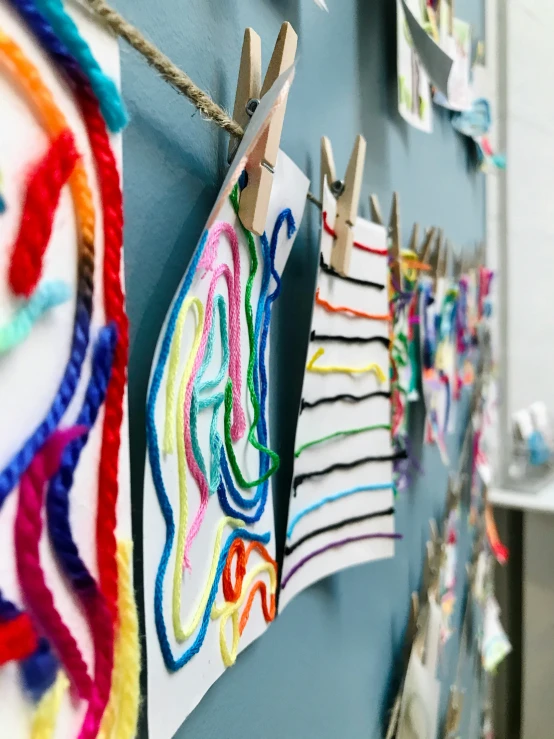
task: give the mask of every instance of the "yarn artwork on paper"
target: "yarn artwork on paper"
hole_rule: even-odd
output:
[[[396,284],[393,270],[390,274],[389,293],[391,324],[390,361],[391,365],[391,430],[394,449],[406,451],[406,458],[394,462],[394,482],[397,491],[406,490],[410,485],[416,472],[420,471],[420,467],[416,459],[410,453],[410,443],[408,431],[410,404],[419,400],[418,388],[420,375],[419,346],[418,341],[419,309],[417,288],[420,273],[424,273],[430,268],[418,260],[418,254],[411,250],[401,250],[400,263],[400,284]]]
[[[245,229],[238,218],[241,186],[236,183],[230,195],[219,200],[173,301],[158,342],[147,400],[147,455],[144,502],[145,531],[144,538],[146,628],[147,633],[149,714],[152,718],[151,733],[171,737],[214,681],[236,660],[240,651],[262,634],[275,616],[277,579],[271,481],[281,462],[270,444],[268,407],[271,385],[268,363],[271,315],[279,295],[282,274],[303,213],[308,182],[291,160],[279,151],[265,233],[259,238]],[[160,730],[158,716],[165,715],[164,730]]]
[[[456,342],[458,299],[458,285],[442,275],[434,278],[422,277],[419,285],[420,349],[422,372],[422,384],[426,409],[425,442],[436,444],[444,464],[448,465],[447,435],[453,432],[455,423],[455,404],[457,380],[457,361]]]
[[[0,5],[0,95],[3,101],[0,148],[3,205],[0,252],[3,256],[0,301],[0,396],[5,424],[0,439],[0,538],[4,565],[0,585],[0,706],[4,732],[11,737],[54,737],[62,724],[68,737],[135,737],[138,717],[140,659],[130,561],[121,566],[118,551],[130,552],[130,492],[128,484],[128,435],[125,408],[128,337],[121,277],[123,222],[118,140],[108,133],[121,129],[125,118],[110,113],[124,110],[117,84],[119,61],[117,45],[92,19],[73,19],[60,0],[11,0]],[[107,707],[118,701],[117,722]],[[4,667],[15,663],[15,672]]]
[[[394,499],[393,464],[406,459],[405,449],[394,449],[391,439],[391,385],[390,381],[391,315],[388,292],[387,236],[384,228],[358,218],[355,227],[350,270],[343,276],[328,268],[336,236],[334,228],[337,204],[326,183],[324,190],[319,265],[312,322],[295,444],[295,458],[279,602],[281,609],[300,591],[324,576],[356,564],[394,555],[394,540],[401,537],[394,529]]]

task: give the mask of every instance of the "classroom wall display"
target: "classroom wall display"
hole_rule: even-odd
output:
[[[3,207],[0,211],[0,402],[2,409],[0,448],[0,707],[2,735],[14,739],[31,736],[135,737],[139,702],[139,660],[138,631],[133,591],[126,386],[127,376],[127,329],[121,271],[123,224],[121,184],[121,129],[127,118],[118,90],[119,60],[117,41],[75,5],[68,16],[61,2],[0,1],[0,156]]]
[[[398,107],[400,115],[411,125],[427,133],[432,133],[432,118],[431,95],[429,80],[427,73],[419,58],[411,36],[404,12],[401,0],[397,0],[397,71],[398,93]],[[416,19],[421,24],[422,16],[420,3],[416,0],[406,0],[407,5]]]
[[[246,177],[238,178],[261,133],[261,125],[275,109],[282,80],[264,96],[246,132],[187,271],[170,308],[156,349],[147,403],[147,456],[144,489],[145,613],[148,660],[148,690],[150,733],[161,739],[172,736],[214,682],[235,661],[237,654],[263,633],[274,617],[277,580],[272,497],[270,479],[280,463],[269,438],[268,397],[272,381],[267,368],[271,309],[279,294],[281,277],[303,213],[309,181],[283,151],[278,153],[264,235],[257,237],[243,227],[237,215]]]
[[[284,608],[297,593],[323,577],[355,564],[394,556],[394,524],[393,461],[403,453],[395,454],[391,444],[391,416],[389,371],[390,321],[388,289],[387,233],[385,227],[356,218],[350,268],[344,275],[330,267],[336,234],[337,203],[326,182],[324,188],[319,270],[295,445],[295,461],[280,592],[280,609]]]

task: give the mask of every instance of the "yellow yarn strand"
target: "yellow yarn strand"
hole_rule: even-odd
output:
[[[270,590],[273,595],[276,590],[276,571],[273,563],[267,562],[263,562],[251,570],[244,578],[240,596],[236,602],[226,603],[220,606],[214,605],[212,609],[211,616],[212,620],[220,618],[220,648],[223,661],[226,667],[230,667],[235,663],[237,655],[240,636],[239,631],[239,616],[238,612],[244,601],[247,595],[253,580],[260,574],[268,571],[270,580]],[[226,640],[225,627],[230,616],[232,620],[232,645],[230,652]]]
[[[30,735],[32,739],[52,739],[56,728],[56,722],[60,709],[63,698],[69,686],[69,682],[62,670],[58,670],[58,674],[56,680],[53,685],[40,701],[33,717]]]
[[[168,370],[168,376],[166,388],[166,409],[164,430],[163,451],[167,454],[173,454],[175,449],[174,443],[173,424],[175,413],[175,396],[176,380],[180,357],[185,320],[192,305],[196,306],[197,314],[197,323],[192,348],[188,358],[183,379],[187,374],[187,381],[190,376],[202,334],[204,321],[204,306],[197,297],[188,297],[180,310],[175,328],[175,338],[171,346]],[[178,417],[182,415],[183,404],[179,400],[178,409]]]
[[[386,380],[385,375],[381,367],[375,363],[370,364],[364,367],[354,367],[331,365],[323,367],[314,366],[317,361],[325,352],[324,348],[319,348],[309,361],[306,367],[307,371],[323,374],[332,373],[361,374],[373,372],[376,376],[379,382],[382,383]]]
[[[115,647],[113,679],[109,702],[99,732],[99,739],[132,739],[136,736],[140,701],[140,652],[137,614],[132,581],[132,555],[133,543],[129,540],[120,540],[117,546],[118,580],[118,600],[119,622]]]
[[[175,572],[180,574],[178,580],[174,578],[173,601],[173,620],[176,639],[181,643],[190,637],[196,630],[202,618],[216,574],[220,554],[221,542],[225,526],[229,526],[234,529],[245,525],[240,519],[225,517],[220,522],[216,531],[216,536],[210,569],[204,590],[201,596],[195,613],[189,625],[185,628],[181,623],[180,607],[181,603],[182,563],[182,558],[176,557],[176,567]]]

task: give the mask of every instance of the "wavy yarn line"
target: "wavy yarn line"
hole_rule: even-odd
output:
[[[377,425],[372,425],[355,429],[339,431],[333,433],[305,443],[299,447],[294,454],[295,458],[299,457],[303,451],[307,449],[333,439],[341,437],[348,437],[369,431],[382,430],[390,431],[391,427],[390,424],[375,424]]]
[[[385,288],[385,284],[361,279],[342,274],[326,263],[321,252],[319,263],[322,271],[330,276],[361,286],[374,288],[380,291]]]
[[[387,379],[381,367],[376,362],[363,367],[355,367],[332,365],[323,367],[314,365],[317,361],[325,352],[324,348],[319,348],[314,354],[308,362],[306,369],[310,372],[322,374],[336,373],[351,374],[359,374],[374,373],[379,383],[382,383]]]
[[[62,189],[74,169],[78,156],[73,136],[70,130],[65,130],[58,137],[53,139],[46,153],[30,174],[24,198],[19,230],[13,249],[8,272],[8,280],[14,294],[30,297],[38,282],[42,272],[43,260],[51,235],[55,215]]]
[[[248,593],[250,586],[255,578],[265,571],[269,574],[271,591],[275,593],[276,587],[276,568],[274,563],[267,562],[263,562],[253,568],[244,579],[242,586],[240,597],[235,602],[227,603],[222,606],[213,605],[211,616],[212,620],[219,619],[220,649],[224,664],[227,668],[235,663],[238,650],[238,644],[240,635],[238,617],[238,611],[242,605]],[[232,620],[232,645],[230,651],[227,643],[225,631],[227,622],[230,617]]]
[[[290,522],[287,531],[287,538],[290,538],[296,526],[303,517],[323,507],[328,504],[362,492],[375,492],[394,489],[393,482],[389,483],[375,484],[364,485],[352,488],[329,495],[304,508],[295,515]]]
[[[337,313],[337,312],[346,314],[350,317],[357,317],[382,321],[390,321],[390,314],[372,314],[361,311],[345,306],[336,306],[320,297],[320,289],[316,288],[315,300],[316,304],[322,307],[327,311]]]
[[[344,519],[308,532],[292,544],[285,546],[284,551],[285,556],[289,556],[299,547],[307,541],[322,534],[341,529],[347,526],[353,525],[377,518],[390,516],[394,514],[394,506],[383,510]]]
[[[85,40],[81,35],[74,21],[65,11],[61,0],[35,0],[36,5],[46,17],[56,34],[78,62],[83,72],[87,77],[99,103],[102,114],[110,130],[115,133],[124,128],[128,121],[128,116],[120,94],[114,81],[103,72]]]
[[[304,399],[301,400],[301,404],[300,413],[307,409],[312,409],[317,407],[320,405],[334,403],[340,401],[356,403],[369,399],[379,397],[390,399],[391,395],[390,391],[376,391],[358,396],[351,394],[341,394],[333,396],[322,397],[314,401],[307,401]]]
[[[97,727],[109,698],[111,674],[113,669],[114,629],[111,616],[104,597],[81,557],[71,531],[69,504],[69,495],[81,453],[88,440],[88,434],[95,424],[100,409],[104,401],[111,373],[117,337],[115,326],[111,325],[101,330],[94,350],[91,376],[77,421],[86,431],[80,438],[68,444],[63,453],[60,468],[52,479],[48,490],[46,506],[50,539],[62,570],[74,588],[86,615],[94,647],[95,675],[86,723],[88,732],[97,731]],[[90,732],[88,736],[96,736]]]
[[[0,473],[0,507],[41,448],[56,429],[74,395],[79,379],[88,344],[92,300],[94,265],[94,207],[86,173],[82,163],[78,161],[69,180],[79,226],[80,244],[78,267],[78,292],[70,357],[56,395],[48,413],[41,423]],[[0,62],[21,86],[39,113],[50,136],[56,136],[67,128],[66,120],[56,105],[49,91],[42,81],[38,71],[21,50],[6,34],[0,31]]]
[[[41,513],[44,487],[45,483],[56,471],[59,466],[64,448],[73,439],[82,434],[84,429],[78,426],[55,434],[47,443],[31,464],[21,479],[18,506],[16,515],[14,535],[17,570],[22,592],[45,634],[56,650],[67,673],[81,698],[86,699],[90,696],[91,683],[86,664],[83,659],[77,643],[56,609],[53,596],[46,584],[40,560],[39,546],[42,529]]]
[[[295,477],[293,481],[293,488],[295,489],[304,482],[309,479],[326,475],[335,471],[354,468],[364,464],[372,462],[391,461],[393,462],[398,459],[404,459],[408,456],[405,450],[401,450],[392,454],[388,455],[368,456],[351,462],[339,463],[334,464],[321,470],[300,474]]]
[[[35,324],[47,313],[52,309],[68,301],[71,296],[71,290],[66,283],[59,281],[49,281],[41,284],[29,299],[23,303],[9,322],[0,327],[0,355],[8,352],[21,344],[29,337]]]
[[[303,558],[282,578],[281,585],[281,589],[285,589],[293,575],[312,559],[328,551],[345,546],[351,543],[373,540],[398,540],[403,538],[401,534],[393,533],[377,533],[345,538],[339,541],[331,543],[312,552]]]

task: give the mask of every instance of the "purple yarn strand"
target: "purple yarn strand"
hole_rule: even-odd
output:
[[[52,479],[49,486],[46,501],[48,529],[51,542],[60,565],[66,576],[77,590],[96,590],[96,583],[79,554],[78,547],[72,536],[70,521],[70,508],[69,493],[73,484],[75,471],[79,461],[81,453],[87,442],[89,433],[93,426],[104,401],[111,374],[117,337],[115,325],[111,324],[101,330],[95,346],[92,367],[92,372],[81,411],[75,424],[86,427],[87,432],[67,445],[64,451],[58,472]]]
[[[397,533],[388,534],[384,533],[377,533],[345,538],[341,540],[328,544],[312,552],[301,559],[286,575],[281,582],[281,588],[284,589],[293,575],[310,560],[327,551],[343,546],[347,544],[365,540],[384,539],[398,540],[403,538],[401,534]]]

